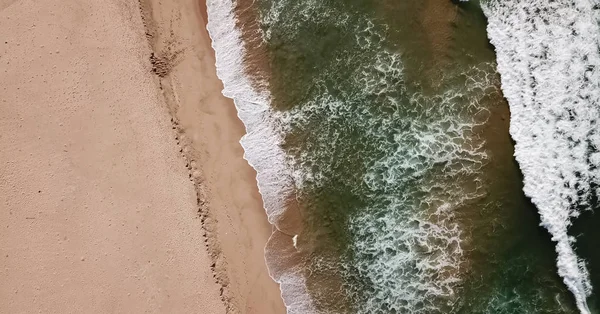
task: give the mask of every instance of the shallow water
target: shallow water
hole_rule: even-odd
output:
[[[576,313],[578,304],[557,269],[555,247],[547,230],[538,226],[545,218],[523,193],[523,177],[515,160],[508,126],[515,128],[498,74],[494,50],[486,36],[487,19],[477,2],[455,4],[443,1],[304,0],[260,0],[250,3],[209,1],[209,28],[217,56],[219,75],[225,84],[224,95],[233,98],[249,134],[242,140],[248,161],[257,169],[259,184],[269,218],[279,229],[267,250],[267,262],[274,278],[282,283],[282,292],[290,313]],[[502,5],[488,2],[486,12],[493,28],[500,20]],[[593,242],[587,242],[587,255],[593,256]],[[505,6],[518,5],[518,1],[506,1]],[[529,172],[524,171],[526,185]]]

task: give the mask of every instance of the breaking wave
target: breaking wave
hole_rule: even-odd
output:
[[[590,313],[586,300],[591,294],[592,289],[586,263],[576,255],[574,248],[575,239],[568,232],[573,220],[584,210],[589,210],[592,200],[598,198],[600,173],[600,134],[598,126],[600,119],[600,46],[600,6],[596,1],[582,0],[531,1],[515,0],[510,1],[492,0],[482,4],[488,20],[488,35],[497,52],[497,60],[504,94],[510,104],[511,116],[510,132],[516,143],[515,156],[524,175],[524,191],[538,208],[541,218],[541,225],[547,229],[556,243],[558,273],[575,297],[580,313]]]

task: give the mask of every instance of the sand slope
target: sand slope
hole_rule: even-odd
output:
[[[137,313],[148,312],[175,313],[225,313],[224,307],[210,269],[211,262],[203,244],[201,224],[197,217],[196,193],[180,154],[167,111],[150,70],[150,49],[145,38],[137,1],[112,0],[98,1],[57,0],[31,1],[2,1],[0,8],[0,313]]]
[[[198,192],[203,223],[208,235],[208,248],[215,265],[214,269],[217,280],[223,289],[223,297],[231,313],[277,314],[285,312],[278,285],[269,277],[264,258],[264,247],[272,232],[272,228],[267,219],[256,183],[256,173],[243,158],[243,149],[239,142],[245,131],[232,101],[221,94],[223,85],[216,75],[215,58],[206,28],[206,7],[204,1],[192,0],[165,1],[157,0],[142,0],[142,4],[149,42],[155,52],[156,59],[160,61],[156,70],[161,77],[160,85],[175,122],[184,154],[188,161]]]

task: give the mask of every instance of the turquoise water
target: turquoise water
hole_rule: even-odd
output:
[[[232,17],[239,17],[236,26],[243,35],[240,68],[224,68],[228,61],[235,60],[232,50],[219,50],[219,36],[231,36],[224,30],[221,34],[215,11],[228,9],[212,3],[212,32],[228,97],[234,98],[249,134],[243,142],[249,162],[257,169],[261,191],[272,223],[295,240],[291,249],[299,254],[290,267],[277,262],[277,252],[266,255],[270,269],[286,278],[282,288],[289,313],[549,313],[577,313],[577,304],[557,271],[555,247],[547,230],[539,226],[540,214],[523,191],[523,177],[514,158],[514,144],[509,134],[509,105],[504,97],[494,49],[486,34],[487,18],[477,2],[424,1],[322,0],[259,0],[236,4]],[[299,211],[295,228],[281,228],[289,199]],[[238,78],[224,78],[225,72],[246,76],[251,83],[239,83]]]

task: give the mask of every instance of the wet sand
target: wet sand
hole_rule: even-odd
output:
[[[242,157],[242,149],[238,142],[244,131],[231,102],[220,94],[221,84],[215,75],[214,59],[201,10],[204,4],[191,0],[162,3],[155,1],[134,2],[118,0],[83,3],[73,0],[23,1],[0,2],[0,197],[0,309],[9,313],[40,311],[46,313],[80,312],[85,313],[141,312],[172,313],[285,313],[278,287],[267,274],[262,250],[272,230],[264,214],[253,171]]]

